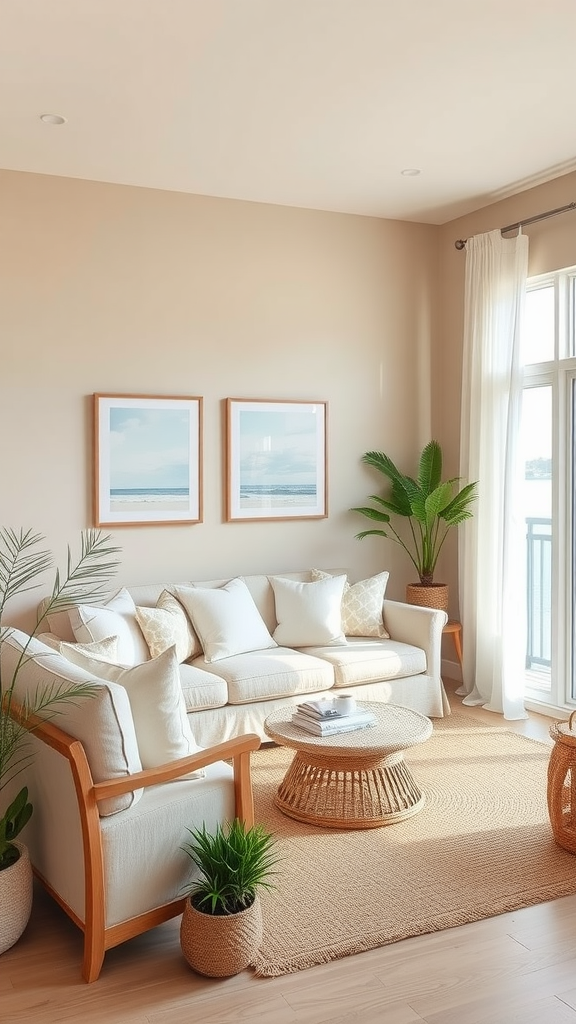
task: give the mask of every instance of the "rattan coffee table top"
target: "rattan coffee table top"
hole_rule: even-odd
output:
[[[264,730],[269,737],[284,746],[299,750],[331,750],[336,757],[350,755],[357,751],[390,754],[423,742],[433,733],[433,723],[425,716],[408,708],[379,702],[358,702],[358,707],[373,712],[377,719],[377,725],[323,737],[311,735],[291,721],[295,706],[286,706],[271,713],[264,722]]]

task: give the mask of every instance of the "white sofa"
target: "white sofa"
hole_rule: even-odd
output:
[[[253,821],[249,752],[259,747],[264,718],[276,707],[343,688],[362,698],[406,705],[435,718],[450,712],[440,676],[440,641],[446,613],[384,600],[385,574],[352,586],[344,596],[344,577],[304,572],[277,578],[250,575],[242,580],[123,589],[103,607],[81,607],[49,616],[44,642],[13,629],[0,645],[3,679],[10,679],[19,665],[15,697],[22,705],[43,686],[92,685],[92,695],[63,706],[54,721],[40,724],[30,739],[33,762],[18,782],[28,784],[35,813],[23,833],[37,876],[84,933],[83,976],[88,982],[98,978],[106,950],[182,911],[182,886],[190,876],[190,863],[181,848],[188,835],[185,829],[238,817]],[[223,630],[197,611],[203,603],[231,610]],[[187,647],[198,648],[199,640],[182,605],[168,591],[189,602],[205,648],[186,661]],[[278,643],[294,629],[307,645],[297,650]],[[366,628],[381,636],[342,636],[343,622],[347,630]],[[309,642],[321,635],[329,641],[322,647]],[[297,617],[285,614],[293,602]],[[248,647],[243,653],[229,654],[229,650]],[[301,616],[302,600],[310,615]],[[154,632],[159,623],[170,628]]]
[[[217,658],[211,660],[196,640],[196,654],[179,665],[180,677],[187,712],[195,739],[203,748],[246,733],[255,733],[266,740],[262,725],[267,714],[284,704],[296,704],[311,695],[318,699],[337,689],[351,690],[358,700],[379,700],[407,706],[431,717],[441,717],[451,712],[440,675],[442,630],[448,616],[443,612],[384,599],[379,609],[380,631],[390,637],[349,635],[326,644],[286,645],[279,636],[278,645],[225,656],[227,643],[220,644]],[[334,591],[333,581],[343,576],[337,569],[326,575],[314,569],[275,576],[249,575],[242,578],[270,636],[278,636],[277,596],[273,587],[279,579],[293,581],[299,590],[313,593],[324,586],[322,576],[329,576],[326,586]],[[187,591],[220,589],[234,581],[218,580],[154,584],[123,589],[124,598],[139,608],[154,609],[164,591],[180,597]],[[69,613],[62,612],[48,617],[48,631],[39,637],[57,647],[60,641],[96,640],[115,628],[113,619],[98,626],[89,622],[86,629],[72,629]],[[250,633],[241,611],[235,621],[241,641],[247,630],[247,644],[250,648]],[[136,662],[150,655],[150,649],[143,643],[133,656]],[[382,573],[372,579],[383,581],[383,595],[388,574]],[[142,640],[138,623],[130,623],[138,631],[137,646]],[[372,581],[360,581],[353,589]],[[313,632],[304,639],[314,640]],[[314,583],[312,588],[300,585]]]

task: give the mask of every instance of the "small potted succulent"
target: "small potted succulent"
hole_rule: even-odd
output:
[[[277,859],[272,849],[276,839],[260,824],[249,827],[236,818],[232,823],[224,826],[218,825],[213,834],[207,831],[204,824],[201,829],[189,830],[193,840],[182,847],[200,873],[186,888],[187,897],[180,930],[181,947],[186,960],[195,971],[209,977],[227,977],[238,973],[250,965],[261,944],[263,929],[259,889],[274,887],[270,879]]]

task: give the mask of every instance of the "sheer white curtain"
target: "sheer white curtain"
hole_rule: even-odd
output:
[[[464,641],[463,687],[457,692],[466,695],[463,704],[480,704],[511,719],[526,717],[523,700],[525,644],[524,608],[525,604],[525,526],[520,505],[519,433],[522,395],[519,350],[520,323],[524,300],[528,261],[528,237],[521,235],[505,240],[499,230],[467,239],[466,266],[460,472],[463,482],[478,481],[478,498],[473,517],[459,528],[459,592]]]

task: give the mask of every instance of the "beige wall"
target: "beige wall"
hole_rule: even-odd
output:
[[[40,529],[61,562],[68,542],[77,545],[80,530],[91,525],[92,430],[90,396],[95,392],[204,396],[204,523],[192,526],[127,527],[111,531],[123,550],[119,582],[131,583],[285,570],[317,564],[347,566],[355,579],[387,566],[392,569],[391,595],[400,597],[411,572],[404,554],[385,541],[353,539],[366,523],[348,511],[378,486],[373,473],[359,463],[369,448],[385,449],[406,468],[431,434],[431,339],[439,289],[438,254],[439,228],[5,171],[0,173],[0,220],[2,224],[0,426],[2,441],[0,523]],[[329,401],[329,517],[324,521],[224,523],[222,401],[227,397],[320,400]],[[447,395],[457,388],[457,340],[453,340],[454,367],[446,351]],[[451,435],[458,419],[452,408],[442,418],[442,433]]]
[[[442,284],[440,299],[435,355],[436,374],[434,380],[433,432],[443,444],[447,472],[451,475],[458,474],[464,289],[465,252],[456,250],[454,240],[495,229],[576,201],[576,173],[572,173],[489,206],[470,215],[447,224],[439,229]],[[535,275],[576,265],[576,211],[567,213],[526,227],[525,232],[529,237],[529,275]],[[440,571],[452,590],[451,615],[458,616],[456,538],[455,534],[448,539]]]

